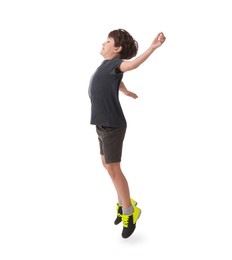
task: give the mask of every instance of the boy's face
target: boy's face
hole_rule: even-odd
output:
[[[119,55],[119,48],[121,47],[115,47],[114,45],[115,43],[113,38],[107,38],[107,39],[102,45],[102,49],[100,53],[104,58],[105,59],[111,59],[115,57],[118,57]]]

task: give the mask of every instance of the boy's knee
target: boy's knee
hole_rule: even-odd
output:
[[[108,163],[110,164],[105,164],[105,166],[107,170],[110,175],[113,175],[119,171],[120,171],[120,164],[118,163]]]

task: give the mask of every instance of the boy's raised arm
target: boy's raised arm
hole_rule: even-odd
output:
[[[141,65],[144,61],[146,61],[149,56],[158,48],[163,44],[166,39],[166,38],[162,32],[160,32],[155,38],[149,48],[144,52],[140,55],[134,59],[130,61],[123,61],[120,66],[120,70],[123,72],[129,71],[134,69]]]

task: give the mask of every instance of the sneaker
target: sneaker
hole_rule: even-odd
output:
[[[122,206],[120,206],[117,202],[116,206],[117,216],[114,222],[115,225],[118,225],[122,220]],[[137,203],[135,200],[131,199],[131,203],[134,207],[135,205],[136,207]]]
[[[134,210],[134,212],[132,214],[128,215],[122,215],[123,227],[122,236],[123,238],[127,238],[130,237],[133,233],[136,227],[136,223],[139,217],[140,217],[141,211],[142,210],[135,206],[133,206]]]

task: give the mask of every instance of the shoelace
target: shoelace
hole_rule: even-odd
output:
[[[127,228],[128,227],[129,215],[122,215],[122,218],[123,226]]]

